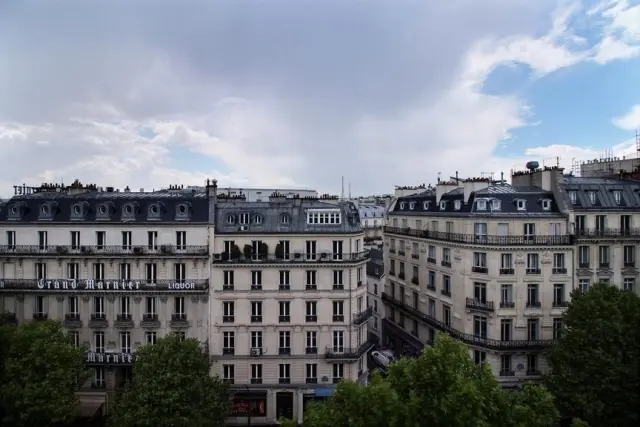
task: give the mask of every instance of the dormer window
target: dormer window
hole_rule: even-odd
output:
[[[615,191],[614,192],[614,197],[616,204],[620,205],[622,201],[621,195],[621,191],[617,190]]]
[[[261,225],[262,223],[262,217],[259,215],[257,214],[253,216],[253,223],[257,225]]]
[[[446,201],[441,201],[440,204],[440,210],[445,210],[446,208]]]
[[[406,205],[406,203],[402,202],[400,205],[400,209],[403,210],[405,209]]]
[[[49,215],[50,213],[50,208],[48,204],[45,204],[41,206],[41,213],[44,215]]]
[[[247,213],[241,213],[239,216],[239,224],[243,225],[247,225],[249,222],[249,214]]]
[[[12,215],[17,215],[19,212],[19,207],[16,205],[12,205],[10,209]]]
[[[78,216],[82,214],[82,206],[79,204],[77,204],[73,206],[73,213]]]
[[[575,205],[577,202],[577,193],[576,191],[572,191],[569,193],[570,197],[571,203]]]
[[[415,202],[411,202],[410,205],[410,209],[412,210],[414,209],[416,204]]]
[[[280,220],[281,224],[289,224],[289,216],[287,214],[283,214],[280,216]]]
[[[518,199],[516,202],[517,210],[521,211],[525,211],[526,209],[526,201],[521,199]]]
[[[484,200],[479,200],[476,202],[476,206],[477,210],[482,210],[482,211],[486,210],[486,201]]]
[[[460,210],[461,208],[461,201],[459,200],[455,200],[454,203],[454,209],[456,210]]]
[[[548,211],[551,210],[551,200],[545,199],[543,199],[542,202],[542,208],[544,211]]]
[[[425,201],[424,203],[423,201],[423,210],[429,210],[430,208],[430,203],[429,201]]]
[[[591,204],[594,205],[595,205],[597,200],[596,193],[597,192],[591,191],[589,193],[589,199]]]
[[[234,224],[235,220],[235,219],[234,215],[230,214],[229,213],[226,217],[226,220],[227,224]]]
[[[494,199],[493,201],[492,199],[492,204],[491,206],[493,211],[500,211],[501,209],[501,201],[496,199]]]

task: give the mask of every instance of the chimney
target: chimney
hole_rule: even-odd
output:
[[[477,191],[487,188],[490,184],[490,178],[470,178],[465,180],[463,184],[464,192],[464,204],[468,203],[471,193]]]
[[[440,200],[442,196],[443,195],[458,188],[458,186],[456,182],[452,181],[440,181],[436,186],[436,204],[439,204]]]

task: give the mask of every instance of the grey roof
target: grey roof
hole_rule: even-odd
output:
[[[504,183],[499,184],[491,184],[486,188],[472,192],[467,203],[464,203],[464,188],[456,188],[442,195],[441,200],[445,202],[445,209],[441,209],[440,204],[436,202],[436,193],[434,189],[428,189],[421,193],[403,197],[399,197],[389,215],[429,216],[513,216],[558,217],[562,216],[552,192],[544,190],[538,187],[530,187],[514,186]],[[487,202],[485,210],[479,210],[476,202],[479,198]],[[500,210],[492,210],[492,200],[498,200],[500,204]],[[519,210],[517,204],[520,199],[525,201],[526,210]],[[549,210],[543,210],[543,200],[551,201]],[[461,209],[455,209],[457,200]]]
[[[352,202],[328,202],[316,199],[306,198],[273,198],[265,202],[248,202],[243,199],[234,199],[218,200],[216,207],[216,234],[240,234],[244,233],[259,234],[292,234],[351,233],[361,232],[360,219],[358,211]],[[339,209],[341,213],[341,224],[307,224],[307,211],[311,209]],[[249,214],[249,223],[244,225],[239,223],[240,214]]]
[[[209,199],[207,195],[185,190],[165,190],[153,192],[108,192],[95,189],[68,193],[64,191],[44,191],[26,195],[16,195],[0,206],[0,222],[23,223],[77,223],[88,222],[111,223],[116,222],[139,223],[174,222],[209,223]]]
[[[572,203],[572,208],[577,211],[586,210],[636,210],[640,209],[640,182],[613,178],[583,177],[565,176],[562,181],[561,186],[566,193],[568,200],[571,200],[571,193],[575,193],[576,203]],[[619,191],[621,196],[621,204],[617,203],[615,197],[615,191]],[[591,203],[590,193],[595,193],[596,198],[595,203]]]
[[[360,204],[358,207],[358,210],[361,218],[383,218],[385,213],[385,207],[377,205]]]

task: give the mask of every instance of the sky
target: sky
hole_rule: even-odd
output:
[[[252,187],[303,187],[338,194],[342,176],[354,195],[392,192],[395,185],[435,184],[439,176],[508,175],[530,160],[571,168],[576,162],[607,156],[636,155],[635,131],[640,128],[640,10],[639,0],[570,1],[534,0],[368,0],[236,0],[222,1],[116,0],[88,2],[77,0],[0,2],[0,196],[10,196],[16,184],[39,185],[42,181],[69,183],[75,179],[103,186],[157,189],[173,184],[204,185],[206,178],[216,178],[221,186]]]

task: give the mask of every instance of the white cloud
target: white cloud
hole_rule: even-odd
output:
[[[628,112],[624,115],[613,119],[613,123],[617,126],[623,129],[628,130],[636,130],[640,129],[640,104],[637,104]]]
[[[338,191],[342,174],[352,183],[353,193],[388,191],[392,185],[435,180],[435,171],[467,175],[506,172],[535,157],[546,159],[560,155],[563,162],[597,156],[592,149],[561,145],[532,148],[516,158],[495,155],[495,148],[510,141],[515,129],[540,124],[527,100],[513,95],[493,96],[483,93],[483,85],[490,73],[501,66],[518,64],[528,67],[537,78],[590,59],[601,63],[637,55],[638,30],[633,8],[625,1],[606,2],[584,16],[604,25],[601,41],[591,45],[574,30],[573,21],[583,11],[578,2],[562,2],[550,16],[549,2],[487,0],[482,5],[470,0],[461,0],[454,6],[436,2],[421,6],[355,6],[338,11],[328,5],[255,8],[205,6],[176,9],[160,7],[151,14],[146,10],[107,8],[98,14],[88,6],[66,10],[50,5],[41,12],[12,16],[12,24],[0,29],[0,39],[21,41],[0,48],[0,93],[0,147],[3,157],[17,160],[0,169],[0,195],[5,195],[13,183],[80,179],[102,185],[156,188],[176,183],[199,184],[214,176],[224,186],[311,186],[323,191]],[[129,17],[109,40],[101,36],[115,15]],[[220,16],[236,16],[238,25],[229,26],[215,20]],[[47,64],[46,80],[41,73],[43,64]],[[46,35],[47,46],[38,42]]]

